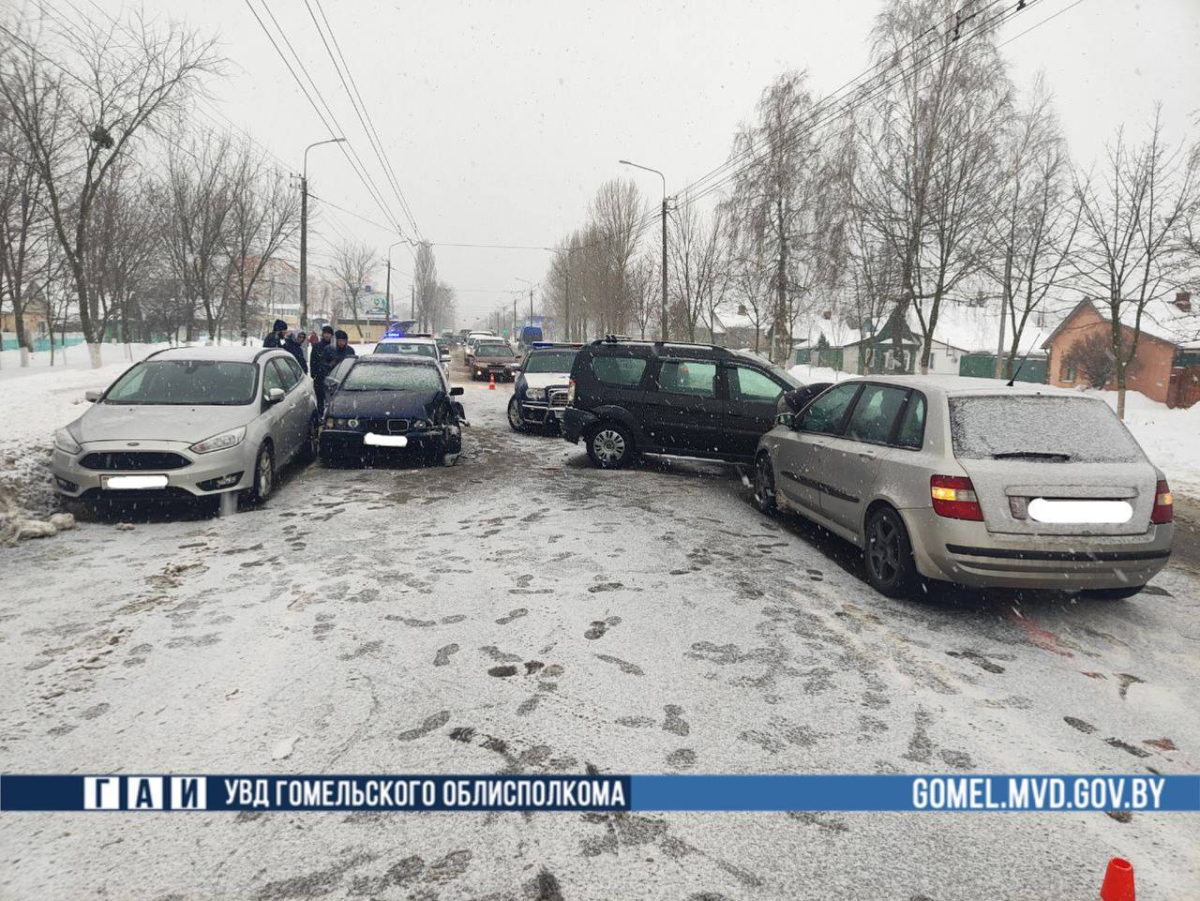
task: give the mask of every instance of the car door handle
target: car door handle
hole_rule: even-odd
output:
[[[869,451],[860,451],[859,454],[860,458],[867,459],[875,459],[877,455],[873,452]]]

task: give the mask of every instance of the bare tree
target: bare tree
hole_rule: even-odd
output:
[[[677,209],[668,246],[668,262],[671,288],[669,296],[674,308],[670,316],[671,321],[684,323],[687,339],[695,342],[697,327],[703,316],[711,313],[723,292],[725,283],[723,225],[724,211],[720,206],[707,216],[700,212],[693,203],[682,202]]]
[[[989,271],[1000,287],[1001,305],[995,377],[1011,376],[1029,317],[1042,310],[1048,295],[1063,285],[1067,271],[1066,263],[1073,247],[1081,211],[1070,189],[1070,161],[1042,74],[1037,75],[1028,102],[1019,109],[1002,135],[1003,189],[992,232],[993,251]],[[1004,340],[1008,329],[1011,336],[1007,348]]]
[[[354,318],[359,340],[363,338],[357,301],[378,261],[378,253],[370,246],[360,242],[344,242],[335,248],[333,254],[333,274]]]
[[[86,19],[58,33],[53,61],[45,48],[20,35],[7,49],[0,61],[0,93],[21,139],[20,152],[27,154],[44,184],[45,200],[56,240],[62,248],[73,285],[79,318],[94,366],[100,366],[101,316],[90,290],[89,255],[92,239],[92,212],[99,193],[116,164],[128,154],[139,137],[171,119],[170,114],[182,109],[202,76],[218,68],[214,42],[172,22],[161,28],[138,13],[126,24],[99,25]]]
[[[127,159],[116,164],[96,195],[93,211],[92,239],[87,254],[87,272],[90,296],[94,299],[98,317],[95,321],[101,335],[107,333],[110,323],[119,326],[120,341],[130,343],[130,320],[135,316],[134,307],[151,274],[155,256],[161,254],[151,192],[141,172],[136,171],[132,159]]]
[[[438,277],[436,263],[431,244],[422,242],[418,247],[414,271],[414,286],[417,317],[422,326],[427,322],[437,303]]]
[[[1063,357],[1063,363],[1082,373],[1092,388],[1102,389],[1114,378],[1116,366],[1116,356],[1113,352],[1110,338],[1107,334],[1091,332],[1073,343]],[[1132,372],[1133,364],[1129,364]]]
[[[1073,257],[1078,280],[1093,295],[1110,320],[1111,347],[1118,398],[1117,413],[1123,418],[1125,406],[1126,376],[1135,357],[1147,308],[1186,281],[1188,263],[1179,234],[1197,201],[1197,172],[1181,149],[1166,146],[1160,109],[1156,109],[1149,137],[1141,146],[1131,145],[1120,128],[1110,145],[1101,173],[1081,173],[1076,176],[1075,192],[1081,208],[1080,249]]]
[[[661,275],[659,256],[651,251],[642,254],[633,265],[630,274],[629,283],[632,305],[631,310],[634,323],[642,339],[646,338],[654,323],[661,323]]]
[[[856,180],[857,200],[875,237],[895,259],[899,280],[893,339],[898,349],[909,311],[915,311],[923,341],[921,369],[927,371],[942,301],[981,269],[986,260],[985,237],[997,194],[994,133],[1001,127],[1011,108],[1009,80],[994,41],[995,13],[980,11],[965,39],[961,35],[961,19],[952,0],[890,0],[878,17],[872,36],[872,54],[885,79],[882,89],[873,82],[864,86],[858,118],[862,164],[870,170]]]
[[[28,366],[31,343],[26,326],[25,316],[40,283],[47,278],[48,257],[46,243],[50,236],[42,205],[42,184],[38,169],[16,154],[0,151],[0,305],[7,298],[13,314],[22,367]],[[8,120],[0,115],[0,140],[8,148],[16,146],[14,130]]]
[[[230,242],[229,224],[235,196],[233,151],[231,135],[201,131],[184,144],[175,144],[169,151],[164,195],[163,240],[174,271],[193,310],[198,306],[203,312],[210,340],[215,339],[224,313],[230,267],[228,250]],[[189,340],[194,336],[189,322]]]
[[[741,127],[734,141],[733,156],[744,161],[736,172],[727,206],[739,225],[739,256],[744,259],[762,259],[770,262],[774,307],[771,317],[773,335],[772,358],[790,350],[791,328],[804,297],[815,282],[812,243],[815,233],[811,195],[820,148],[811,125],[816,111],[813,98],[807,87],[807,73],[800,71],[785,72],[763,91],[756,109],[756,122]],[[753,240],[758,245],[752,252],[745,244]]]
[[[265,157],[256,153],[248,141],[236,148],[236,162],[233,173],[232,193],[228,227],[228,251],[232,259],[232,280],[237,300],[238,329],[244,341],[248,333],[248,322],[255,286],[273,259],[289,246],[298,231],[300,223],[300,196],[289,183],[285,175],[271,167]]]

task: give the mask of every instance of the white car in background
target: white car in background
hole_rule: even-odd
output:
[[[419,334],[400,337],[385,337],[376,344],[373,353],[378,354],[394,354],[425,357],[437,360],[441,366],[445,375],[449,379],[450,358],[448,353],[443,353],[432,335]]]

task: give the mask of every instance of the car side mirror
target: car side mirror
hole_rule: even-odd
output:
[[[271,388],[266,392],[265,399],[268,404],[276,404],[283,400],[285,396],[285,391],[281,388],[275,387],[277,388]]]
[[[463,386],[452,386],[450,389],[450,396],[462,396],[465,392]],[[461,408],[461,404],[455,405]]]
[[[92,403],[98,402],[101,398],[103,393],[97,390],[87,390],[84,396],[85,401]]]
[[[777,414],[776,419],[776,424],[779,425],[794,429],[796,422],[796,417],[794,413],[786,412]]]
[[[330,378],[326,378],[324,382],[325,387],[327,391],[331,391],[336,389],[339,385],[339,383],[336,379]]]

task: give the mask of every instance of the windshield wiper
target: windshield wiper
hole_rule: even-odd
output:
[[[1045,459],[1052,459],[1062,461],[1067,461],[1072,459],[1072,455],[1067,453],[1055,452],[1027,451],[1014,451],[1012,452],[1004,452],[991,455],[993,459],[1020,459],[1024,458]]]

